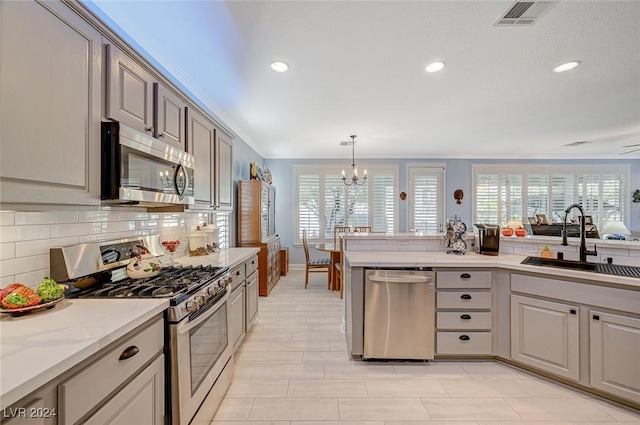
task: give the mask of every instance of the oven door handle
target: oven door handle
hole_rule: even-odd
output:
[[[196,327],[208,319],[219,310],[222,306],[226,304],[229,298],[229,292],[227,292],[224,297],[218,300],[215,305],[210,308],[204,313],[200,316],[192,320],[188,320],[183,324],[181,323],[178,325],[177,332],[181,335],[188,332],[195,327]]]

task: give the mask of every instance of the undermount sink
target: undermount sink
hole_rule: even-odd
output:
[[[603,274],[640,278],[640,267],[621,265],[617,265],[606,263],[592,263],[576,261],[555,259],[550,258],[532,257],[529,256],[522,261],[521,264],[540,266],[547,267],[552,267],[588,271]]]

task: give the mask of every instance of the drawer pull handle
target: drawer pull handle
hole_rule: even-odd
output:
[[[468,335],[462,335],[458,338],[463,341],[467,341],[471,339],[470,338]]]
[[[467,273],[464,273],[460,275],[460,278],[463,279],[467,279],[471,278],[471,275]]]
[[[471,316],[467,314],[463,314],[463,315],[459,317],[463,320],[470,320],[471,318]]]
[[[570,309],[570,314],[574,315],[577,314],[576,310],[574,309]]]
[[[467,294],[462,294],[460,298],[464,300],[468,300],[472,299],[471,295]]]
[[[119,358],[119,360],[125,360],[130,358],[134,356],[139,353],[140,349],[136,346],[130,346],[123,351]]]
[[[593,320],[600,320],[600,319],[599,315],[593,315]]]

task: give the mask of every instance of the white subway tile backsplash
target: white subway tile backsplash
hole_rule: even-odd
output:
[[[136,221],[136,228],[139,229],[157,229],[159,226],[159,221],[157,220],[143,220],[139,221]]]
[[[110,233],[121,232],[136,231],[136,221],[109,221],[100,223],[101,225],[101,233]]]
[[[78,212],[74,211],[48,211],[46,212],[15,212],[15,225],[51,224],[78,223]]]
[[[14,282],[23,284],[32,287],[37,287],[40,283],[43,278],[50,276],[50,271],[49,267],[41,269],[35,270],[26,273],[18,274],[14,276]]]
[[[0,211],[0,226],[9,226],[14,224],[15,212],[9,211]]]
[[[147,212],[131,211],[81,211],[79,214],[79,222],[101,222],[116,221],[145,220],[149,219],[149,215]]]
[[[46,239],[51,237],[51,226],[47,225],[29,225],[27,226],[0,226],[0,242],[4,243],[8,242],[12,242],[30,240]]]
[[[9,285],[13,283],[16,283],[15,277],[13,275],[9,275],[11,276],[0,277],[0,288],[4,288]]]
[[[76,224],[65,224],[51,225],[51,237],[56,238],[87,235],[97,234],[101,233],[101,223],[78,223]]]
[[[4,243],[0,244],[0,260],[6,259],[10,259],[15,257],[15,253],[16,251],[15,247],[15,243]]]
[[[40,255],[16,258],[4,260],[0,260],[0,274],[2,277],[30,272],[39,269],[49,268],[49,254],[45,255]]]
[[[55,238],[32,241],[18,242],[15,243],[15,255],[18,257],[22,257],[45,254],[49,255],[50,248],[55,247],[60,247],[78,244],[78,237],[69,237],[67,238]],[[1,258],[5,258],[3,255]]]

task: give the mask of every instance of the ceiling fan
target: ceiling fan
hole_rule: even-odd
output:
[[[620,146],[623,148],[638,147],[635,149],[633,149],[626,152],[621,153],[618,155],[624,155],[638,151],[640,151],[640,143],[638,144],[634,144],[630,145]]]

